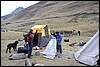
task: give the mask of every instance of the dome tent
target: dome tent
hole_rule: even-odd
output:
[[[99,59],[99,31],[85,44],[84,45],[84,46],[77,51],[74,55],[75,59],[80,62],[88,65],[92,66],[97,64],[97,60]]]
[[[37,30],[39,34],[38,37],[38,45],[36,46],[43,46],[43,47],[47,46],[47,45],[51,38],[50,35],[51,35],[50,32],[50,27],[49,29],[47,25],[36,25],[31,28],[33,31],[34,34],[36,31]]]

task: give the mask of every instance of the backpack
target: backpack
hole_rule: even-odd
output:
[[[31,34],[29,34],[29,39],[33,38],[33,35]]]

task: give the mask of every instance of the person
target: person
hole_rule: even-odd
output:
[[[34,35],[33,44],[33,46],[37,46],[38,42],[38,31],[37,29]]]
[[[80,31],[78,31],[79,37],[80,35]]]
[[[29,40],[28,41],[28,36],[29,32],[28,34],[23,34],[24,39],[23,39],[25,43],[26,45],[27,43]]]
[[[28,45],[29,50],[28,51],[28,58],[32,58],[30,57],[34,55],[30,54],[32,53],[33,41],[33,36],[32,31],[34,30],[30,30],[30,32],[28,34],[28,41],[29,39],[28,43],[29,47]]]
[[[56,34],[53,30],[51,33],[51,35],[52,35],[56,38],[57,38]]]
[[[57,52],[56,56],[58,56],[59,50],[61,55],[62,53],[62,37],[60,33],[58,32],[56,32],[57,45]]]

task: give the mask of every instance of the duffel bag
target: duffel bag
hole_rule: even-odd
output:
[[[9,60],[17,60],[26,58],[26,54],[24,53],[20,53],[16,54],[10,54],[9,56]]]
[[[28,53],[28,49],[25,47],[18,47],[18,49],[17,53],[23,53],[27,54]]]

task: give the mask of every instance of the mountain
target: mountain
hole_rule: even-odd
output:
[[[88,12],[93,12],[95,10],[97,12],[99,12],[98,8],[99,6],[98,7],[99,2],[97,1],[40,1],[40,2],[34,5],[30,6],[24,10],[22,10],[24,11],[17,14],[16,15],[9,18],[8,20],[13,21],[23,20],[36,19],[49,17],[62,16],[73,15],[74,14]]]
[[[19,7],[15,9],[11,14],[12,15],[16,14],[25,9],[23,7]]]
[[[11,16],[10,14],[6,14],[8,15],[1,16],[2,20],[5,20]]]
[[[72,29],[80,30],[84,32],[85,31],[89,31],[93,30],[91,31],[98,30],[99,28],[99,1],[39,1],[39,2],[26,8],[22,11],[8,18],[4,21],[2,21],[2,24],[7,24],[7,29],[11,30],[22,31],[27,31],[33,26],[37,24],[47,24],[51,29],[58,30],[74,30]]]
[[[12,12],[9,14],[5,15],[1,17],[4,21],[5,20],[10,17],[18,13],[23,10],[25,9],[23,7],[19,7],[17,8]]]

